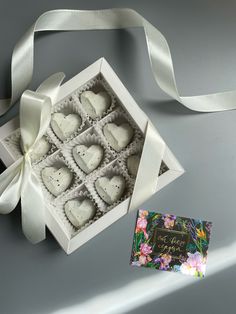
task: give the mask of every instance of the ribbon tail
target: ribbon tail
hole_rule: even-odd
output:
[[[117,8],[111,9],[89,11],[73,10],[55,10],[46,12],[40,16],[28,31],[24,35],[17,44],[14,49],[12,57],[12,94],[11,99],[4,99],[0,100],[0,116],[4,114],[16,101],[29,84],[32,78],[33,68],[34,35],[36,32],[55,31],[68,31],[114,29],[120,29],[134,27],[140,27],[144,29],[145,34],[149,58],[153,74],[156,82],[162,90],[191,110],[202,112],[211,112],[236,109],[236,90],[228,91],[217,93],[192,96],[180,96],[176,82],[173,63],[170,49],[167,40],[160,31],[134,10],[128,9]]]
[[[158,178],[160,169],[164,154],[166,145],[153,126],[150,121],[148,121],[146,131],[145,140],[141,157],[138,170],[134,187],[129,206],[129,211],[135,209],[143,203],[149,198],[150,198],[150,194],[154,194],[156,191]]]
[[[0,176],[0,213],[3,214],[7,214],[14,210],[20,199],[21,192],[22,176],[22,165],[23,157],[22,157],[4,171]]]
[[[50,97],[52,103],[54,104],[57,98],[58,92],[59,92],[59,88],[61,84],[65,77],[65,75],[63,72],[59,72],[52,75],[44,81],[43,82],[37,89],[36,92],[47,96]]]
[[[43,195],[38,178],[31,168],[30,162],[26,161],[24,169],[24,176],[22,185],[21,196],[22,220],[22,228],[24,233],[27,238],[31,243],[35,244],[45,239],[46,235],[45,228],[45,222],[44,199]]]

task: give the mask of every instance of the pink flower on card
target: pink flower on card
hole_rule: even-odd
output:
[[[148,254],[152,253],[152,247],[145,243],[141,243],[140,247],[140,251],[141,255],[147,256]]]
[[[195,254],[188,253],[188,257],[187,261],[182,264],[180,268],[180,271],[185,274],[192,275],[198,275],[198,273],[205,275],[206,265],[206,258],[205,258],[198,252],[193,253]]]
[[[148,239],[148,235],[146,231],[147,224],[147,220],[144,218],[139,217],[137,220],[136,229],[135,228],[135,233],[142,232],[143,232],[146,239]]]
[[[176,218],[177,217],[173,215],[169,215],[167,214],[165,215],[164,216],[164,224],[165,228],[170,229],[172,229],[174,226]]]
[[[141,254],[139,257],[139,261],[140,265],[146,265],[148,262],[152,260],[150,256],[146,256]]]
[[[139,258],[139,262],[141,265],[145,265],[147,261],[147,257],[144,255],[140,255]]]

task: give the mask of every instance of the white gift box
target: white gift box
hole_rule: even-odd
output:
[[[55,103],[52,108],[56,108],[67,101],[72,100],[80,104],[79,93],[84,90],[95,84],[97,79],[103,82],[105,87],[110,94],[115,104],[106,115],[98,121],[93,121],[87,117],[85,113],[81,112],[85,120],[84,128],[78,135],[78,142],[81,136],[86,138],[86,134],[92,135],[94,131],[99,139],[102,134],[102,125],[107,121],[112,121],[113,117],[119,116],[122,112],[136,131],[136,135],[135,144],[131,145],[128,149],[118,154],[115,153],[108,147],[111,158],[109,164],[98,170],[93,174],[83,179],[81,184],[80,180],[66,193],[55,201],[50,199],[45,188],[46,205],[45,216],[47,226],[67,254],[71,253],[114,222],[129,212],[132,195],[132,191],[128,191],[126,196],[119,202],[113,206],[107,207],[103,204],[93,187],[94,178],[108,171],[119,172],[119,168],[127,178],[127,181],[132,187],[135,183],[135,178],[132,178],[126,171],[124,164],[125,158],[131,153],[136,151],[145,138],[147,127],[148,118],[134,100],[105,59],[101,58],[84,70],[61,86]],[[66,200],[75,198],[77,196],[91,195],[96,205],[101,207],[98,214],[90,222],[80,229],[77,230],[71,225],[64,212],[63,204]],[[0,158],[7,168],[21,156],[20,147],[20,140],[19,119],[15,118],[0,128]],[[155,169],[155,162],[152,167],[157,171],[157,178],[154,190],[150,191],[150,196],[168,184],[181,175],[184,170],[165,143],[161,168]],[[40,161],[35,166],[35,171],[39,173],[43,166],[49,164],[58,159],[63,146],[72,145],[77,139],[72,139],[67,143],[62,144],[50,129],[48,135],[53,145],[52,154]],[[156,145],[163,141],[158,132],[155,132],[156,141]],[[62,153],[62,157],[66,159],[68,157]],[[148,179],[144,177],[144,186]]]

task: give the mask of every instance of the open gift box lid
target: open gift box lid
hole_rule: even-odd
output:
[[[73,78],[61,85],[54,106],[69,97],[82,86],[96,77],[101,76],[107,83],[121,106],[128,114],[145,138],[139,169],[138,170],[137,179],[134,184],[134,195],[129,196],[116,206],[108,211],[98,219],[81,230],[76,231],[66,227],[64,221],[55,209],[55,206],[46,206],[46,225],[50,230],[67,254],[72,252],[107,227],[131,210],[135,209],[142,204],[145,200],[181,175],[184,171],[182,167],[151,123],[145,113],[141,110],[106,60],[102,57]],[[0,128],[0,157],[3,163],[8,167],[19,158],[19,153],[9,145],[9,138],[13,134],[19,133],[19,118],[15,118]],[[147,186],[151,183],[150,189],[146,188],[146,193],[143,193],[140,199],[140,190],[142,190],[142,186]],[[141,169],[145,167],[146,164],[147,170]]]

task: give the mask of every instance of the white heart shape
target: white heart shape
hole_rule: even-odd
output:
[[[83,200],[82,201],[78,199],[73,199],[66,202],[65,207],[65,212],[68,218],[73,225],[77,228],[81,227],[87,223],[88,221],[94,217],[96,210],[96,209],[93,203],[90,199],[87,198]]]
[[[101,162],[103,158],[103,148],[99,145],[92,145],[88,147],[84,145],[78,145],[73,148],[72,153],[75,160],[79,167],[87,174],[91,172],[98,167]]]
[[[111,147],[118,152],[120,151],[127,146],[130,142],[132,138],[134,133],[132,128],[128,123],[124,123],[120,125],[119,126],[114,123],[108,123],[103,127],[103,131],[106,138]]]
[[[81,117],[77,114],[74,113],[66,115],[62,113],[53,113],[52,116],[51,122],[51,126],[53,130],[60,140],[64,141],[65,140],[78,130],[78,129],[81,125],[82,121]]]
[[[110,95],[106,92],[102,91],[96,94],[92,91],[86,91],[81,94],[80,98],[82,106],[85,111],[90,117],[94,119],[101,116],[110,106],[111,104],[111,99]]]
[[[58,169],[58,168],[51,166],[52,167],[47,167],[43,169],[41,173],[43,182],[47,188],[53,195],[57,196],[59,195],[67,189],[71,184],[73,179],[73,175],[71,171],[66,167],[62,167]]]
[[[127,167],[129,172],[132,176],[136,176],[137,174],[138,169],[140,161],[140,155],[132,155],[127,158]]]
[[[124,176],[113,176],[110,180],[109,178],[104,176],[97,179],[95,183],[95,186],[98,193],[103,200],[110,205],[120,199],[124,192],[125,188],[125,181],[123,177]]]
[[[38,160],[42,157],[46,155],[51,148],[51,145],[47,140],[45,136],[43,136],[34,146],[33,150],[30,154],[31,160],[34,161]]]

